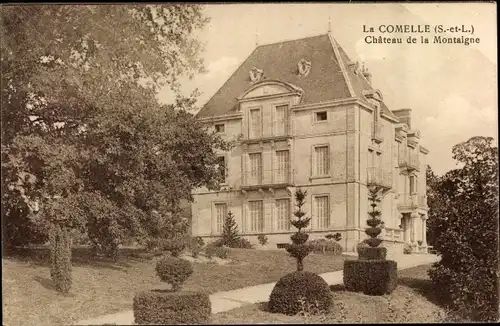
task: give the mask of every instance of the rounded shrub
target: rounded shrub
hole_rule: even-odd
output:
[[[157,263],[156,266],[156,272],[161,281],[171,284],[173,289],[177,291],[182,285],[189,277],[193,273],[193,269],[190,262],[176,257],[169,256],[161,258]]]
[[[296,271],[285,276],[277,282],[271,293],[268,304],[270,312],[277,313],[281,313],[289,315],[295,315],[301,310],[301,303],[316,305],[318,313],[328,312],[333,304],[333,297],[328,285],[320,276],[311,272],[301,271]]]
[[[136,324],[145,324],[149,325],[156,324],[170,325],[177,324],[207,324],[211,313],[211,304],[208,294],[200,292],[173,292],[156,290],[137,293],[134,298],[133,303],[134,320]]]
[[[334,240],[324,239],[321,238],[319,239],[312,240],[308,242],[308,246],[310,247],[312,252],[317,253],[322,253],[327,252],[332,253],[336,255],[338,255],[342,254],[343,250],[343,248],[338,242]]]

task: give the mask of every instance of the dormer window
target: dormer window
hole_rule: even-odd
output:
[[[327,121],[327,111],[317,111],[319,112],[315,112],[315,121],[318,122],[323,121]]]
[[[224,133],[225,131],[225,125],[223,124],[216,124],[215,127],[215,131],[218,133]]]

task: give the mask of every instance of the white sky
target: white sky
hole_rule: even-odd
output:
[[[182,84],[186,94],[196,87],[202,92],[197,105],[202,106],[222,85],[254,49],[257,32],[260,45],[326,33],[330,16],[333,36],[353,60],[363,61],[373,74],[373,87],[380,89],[390,109],[412,108],[412,127],[421,130],[423,145],[429,148],[428,162],[436,173],[441,174],[455,167],[455,163],[451,157],[452,146],[473,136],[492,136],[498,140],[497,75],[496,3],[452,3],[372,4],[297,4],[233,4],[205,5],[205,14],[212,18],[209,26],[199,33],[200,39],[206,43],[206,50],[203,56],[208,72]],[[455,44],[437,45],[369,45],[364,42],[363,25],[398,24],[414,24],[473,25],[475,30],[474,36],[481,38],[480,43],[467,47]],[[170,91],[164,90],[159,95],[160,101],[167,102],[171,99]]]

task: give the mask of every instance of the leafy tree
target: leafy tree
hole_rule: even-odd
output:
[[[307,228],[311,220],[310,217],[305,218],[306,213],[302,209],[302,207],[305,203],[305,199],[308,192],[298,188],[295,193],[295,199],[297,208],[294,213],[296,219],[292,219],[290,223],[299,230],[291,236],[292,244],[288,245],[286,249],[289,254],[297,260],[297,271],[303,271],[303,261],[306,256],[311,252],[311,248],[305,244],[308,239],[309,235],[301,229]]]
[[[442,257],[428,273],[442,296],[453,310],[463,317],[478,321],[489,321],[498,320],[498,152],[498,148],[493,145],[493,139],[489,137],[473,137],[466,141],[455,145],[452,151],[453,157],[462,167],[451,171],[438,178],[431,185],[433,199],[429,203],[430,208],[429,229],[433,231],[435,248]]]
[[[222,245],[224,245],[230,247],[234,247],[240,240],[239,232],[237,224],[235,220],[234,215],[230,210],[226,215],[223,226],[222,239]]]
[[[155,96],[160,88],[167,86],[180,95],[179,76],[191,77],[203,70],[203,63],[199,57],[203,45],[194,37],[194,31],[207,23],[198,4],[132,5],[49,5],[3,6],[1,19],[2,119],[2,189],[10,189],[2,195],[2,219],[4,226],[25,230],[36,229],[38,235],[34,241],[47,241],[51,225],[87,231],[96,249],[112,254],[124,238],[134,236],[144,240],[149,237],[160,237],[177,242],[176,235],[189,227],[179,211],[180,199],[190,199],[191,188],[205,185],[216,188],[220,184],[216,151],[228,149],[228,145],[215,134],[206,132],[202,125],[188,111],[194,108],[196,92],[187,98],[179,96],[173,105],[160,106]],[[5,231],[4,239],[12,239],[13,229]]]

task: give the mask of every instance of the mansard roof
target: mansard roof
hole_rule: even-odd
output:
[[[322,35],[258,46],[223,85],[202,108],[197,114],[198,118],[214,117],[231,113],[237,110],[238,97],[245,93],[254,83],[249,76],[249,72],[254,68],[261,70],[263,74],[261,80],[275,80],[295,85],[304,91],[301,100],[301,105],[355,97],[368,105],[368,101],[362,93],[374,90],[362,74],[361,70],[357,71],[350,66],[351,61],[345,52],[329,34]],[[303,59],[311,63],[309,74],[300,74],[298,65]],[[382,103],[382,113],[397,119],[387,107]]]

